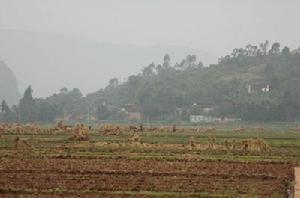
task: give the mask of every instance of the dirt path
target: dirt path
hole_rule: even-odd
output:
[[[294,197],[296,198],[300,198],[300,167],[296,167],[295,170],[295,183],[296,181],[295,186],[295,192]]]

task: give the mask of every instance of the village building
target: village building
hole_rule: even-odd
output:
[[[123,106],[122,111],[126,113],[126,118],[129,120],[133,120],[138,121],[143,119],[143,115],[140,111],[139,107],[133,104],[127,104]]]
[[[259,92],[263,93],[270,92],[270,85],[267,83],[261,83],[257,82],[259,83],[252,83],[247,85],[247,93],[251,94],[252,93]]]
[[[215,118],[213,115],[213,111],[214,112],[216,107],[212,104],[206,103],[199,103],[201,104],[194,103],[191,108],[190,113],[189,119],[191,123],[209,123],[214,122],[219,118]]]

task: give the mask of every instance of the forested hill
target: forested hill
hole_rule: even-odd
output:
[[[213,115],[223,117],[236,117],[252,121],[291,121],[300,117],[300,54],[298,50],[291,51],[286,47],[281,47],[279,43],[275,43],[271,45],[266,41],[257,46],[249,45],[244,48],[233,49],[232,54],[220,58],[218,64],[205,67],[197,61],[196,56],[190,55],[180,63],[174,65],[170,65],[170,58],[167,54],[163,60],[163,64],[151,64],[144,68],[141,73],[129,77],[127,82],[119,83],[117,79],[112,79],[107,87],[87,96],[86,100],[89,104],[93,104],[98,107],[99,113],[101,116],[101,108],[104,108],[102,104],[121,107],[127,104],[132,104],[138,107],[143,114],[145,118],[156,119],[168,119],[173,120],[178,118],[176,110],[180,110],[180,119],[187,119],[188,115],[192,113],[195,104],[214,108]]]
[[[9,68],[3,61],[0,61],[0,101],[5,100],[6,100],[8,104],[17,104],[18,99],[19,101],[20,96],[17,84],[17,80],[14,74]]]
[[[300,50],[291,50],[287,47],[281,47],[279,43],[270,44],[266,41],[257,46],[248,45],[244,48],[234,49],[232,53],[219,59],[219,63],[205,68],[195,55],[188,55],[183,61],[172,65],[170,55],[164,55],[161,65],[152,63],[147,66],[138,74],[129,76],[127,81],[121,82],[116,78],[112,78],[106,87],[84,97],[78,88],[70,90],[63,88],[59,92],[45,99],[33,99],[31,86],[27,89],[18,106],[10,110],[6,107],[3,115],[4,120],[17,122],[52,121],[59,119],[82,121],[89,120],[128,120],[135,119],[140,121],[147,120],[154,120],[169,121],[175,123],[182,121],[189,121],[191,115],[198,115],[217,118],[240,118],[245,121],[291,121],[300,120]]]

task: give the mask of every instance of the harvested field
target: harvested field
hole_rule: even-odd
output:
[[[271,194],[284,196],[288,189],[288,184],[293,178],[293,169],[291,165],[274,163],[247,163],[225,162],[188,161],[135,160],[119,159],[32,159],[21,160],[12,159],[1,161],[0,170],[0,183],[2,195],[7,197],[11,194],[40,194],[44,195],[64,193],[64,194],[77,195],[83,194],[93,196],[98,193],[112,197],[121,197],[120,192],[130,194],[134,197],[140,197],[141,193],[144,197],[149,197],[158,196],[159,193],[166,195],[179,195],[184,193],[191,197],[195,196],[199,196],[204,193],[232,196],[235,195],[255,195],[259,197],[266,197]]]
[[[149,131],[139,132],[123,131],[114,135],[91,130],[83,126],[78,128],[84,131],[79,133],[71,125],[73,132],[68,130],[55,133],[50,133],[40,127],[41,131],[37,133],[27,133],[21,134],[17,131],[7,131],[3,133],[0,142],[0,197],[157,197],[287,197],[293,191],[294,181],[294,167],[300,163],[300,133],[292,131],[270,131],[266,130],[262,132],[245,131],[238,133],[233,130],[219,129],[209,134],[198,132],[188,128],[181,132],[165,132]]]

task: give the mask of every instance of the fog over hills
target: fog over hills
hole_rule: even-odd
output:
[[[20,97],[20,94],[18,89],[17,80],[14,74],[4,62],[0,60],[0,103],[3,99],[4,100],[9,104],[11,105],[13,104],[17,104],[18,101]]]
[[[35,96],[44,97],[56,92],[63,87],[72,88],[76,87],[81,89],[85,93],[93,92],[107,85],[110,78],[117,77],[122,81],[126,79],[129,75],[137,73],[144,67],[154,61],[157,64],[162,62],[163,56],[167,53],[170,55],[173,63],[179,62],[189,54],[194,54],[198,56],[198,61],[202,61],[206,65],[216,62],[216,58],[208,53],[187,47],[173,46],[143,46],[119,45],[99,42],[82,39],[70,38],[58,35],[15,30],[0,30],[0,59],[6,61],[13,71],[14,70],[19,81],[21,92],[29,85],[33,86]]]

